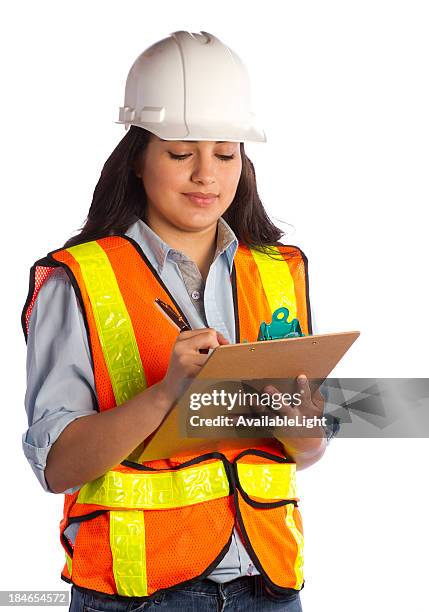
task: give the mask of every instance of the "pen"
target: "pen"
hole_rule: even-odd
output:
[[[158,309],[167,319],[171,323],[181,332],[191,329],[182,316],[178,315],[170,306],[158,298],[155,298],[155,305]]]
[[[176,313],[174,309],[164,302],[158,298],[156,298],[154,303],[158,309],[173,326],[181,332],[184,331],[191,330],[191,328],[186,322],[183,317]],[[207,349],[200,349],[200,353],[208,354],[209,350]]]

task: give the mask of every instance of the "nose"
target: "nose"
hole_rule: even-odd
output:
[[[194,157],[195,162],[192,171],[192,181],[203,184],[210,184],[215,182],[215,161],[212,153],[199,152]]]

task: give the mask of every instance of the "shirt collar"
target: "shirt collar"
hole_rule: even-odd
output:
[[[227,259],[230,274],[231,274],[234,257],[239,244],[236,235],[226,221],[221,216],[218,221],[217,243],[214,260],[224,252]]]
[[[135,240],[142,249],[144,253],[157,268],[160,275],[162,273],[166,259],[169,254],[179,254],[186,258],[184,254],[171,247],[166,243],[139,217],[127,230],[125,234]],[[234,257],[238,246],[238,240],[233,231],[224,219],[221,216],[218,221],[218,225],[216,249],[213,261],[224,252],[227,259],[230,274],[231,274]]]

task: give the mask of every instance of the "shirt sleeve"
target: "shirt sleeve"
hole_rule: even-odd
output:
[[[83,316],[73,288],[65,271],[60,268],[55,270],[41,287],[31,313],[28,332],[26,369],[27,373],[27,385],[24,402],[28,420],[28,428],[22,437],[22,445],[25,456],[44,490],[53,493],[46,481],[44,473],[48,454],[52,446],[67,425],[77,418],[90,415],[96,412],[97,401],[92,362]],[[79,487],[74,487],[64,492],[72,493]]]

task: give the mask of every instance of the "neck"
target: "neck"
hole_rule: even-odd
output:
[[[166,243],[171,247],[185,254],[197,265],[204,280],[206,280],[210,266],[213,260],[216,248],[217,234],[217,222],[211,226],[202,230],[192,231],[185,231],[169,224],[162,219],[147,214],[145,221],[154,232]]]

